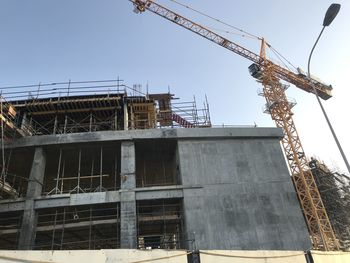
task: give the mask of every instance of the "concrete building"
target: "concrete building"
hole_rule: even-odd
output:
[[[232,128],[210,128],[210,121],[199,122],[198,115],[189,120],[176,113],[169,94],[156,94],[143,97],[128,96],[117,93],[91,97],[86,96],[13,101],[3,105],[4,127],[4,156],[2,168],[0,212],[0,249],[32,249],[53,250],[128,248],[204,249],[259,250],[308,250],[311,246],[309,236],[291,179],[289,175],[280,144],[282,130],[275,128],[240,127]],[[176,122],[185,129],[172,127]]]

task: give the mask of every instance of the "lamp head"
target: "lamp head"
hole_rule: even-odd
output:
[[[331,4],[326,13],[325,16],[323,23],[323,26],[329,26],[337,15],[340,9],[341,6],[342,5],[333,3],[334,4]]]

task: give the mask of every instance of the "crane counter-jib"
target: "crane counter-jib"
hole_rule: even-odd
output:
[[[146,9],[156,14],[201,36],[233,52],[247,59],[260,66],[262,69],[266,66],[273,66],[274,72],[276,77],[290,83],[303,90],[314,94],[314,86],[317,92],[317,93],[322,99],[326,100],[332,97],[331,92],[331,86],[328,86],[321,82],[315,79],[309,80],[303,75],[291,71],[278,65],[267,59],[264,59],[257,54],[239,45],[216,33],[207,28],[196,23],[165,7],[158,4],[151,0],[128,0],[133,3],[135,7],[135,12],[144,12]]]

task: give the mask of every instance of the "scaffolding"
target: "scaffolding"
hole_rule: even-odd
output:
[[[22,129],[18,127],[18,116],[17,112],[15,108],[11,103],[6,101],[4,97],[0,96],[0,110],[1,132],[1,138],[6,141],[16,138],[24,137],[29,135],[25,129]]]
[[[29,178],[29,174],[31,169],[34,153],[34,149],[7,149],[3,151],[4,160],[3,158],[3,164],[0,165],[2,171],[0,179],[0,199],[13,199],[23,197],[25,197],[25,192],[26,194]]]
[[[107,248],[111,249],[120,247],[120,207],[117,202],[116,204],[111,204],[84,206],[74,206],[51,209],[43,209],[38,211],[38,223],[36,229],[36,235],[34,249],[43,250],[63,250],[86,249],[96,249]]]
[[[91,132],[163,128],[167,127],[178,128],[190,128],[211,127],[209,111],[209,105],[206,98],[203,109],[197,109],[196,100],[185,102],[173,102],[176,98],[170,92],[153,94],[142,93],[140,85],[126,86],[120,78],[113,80],[83,81],[73,81],[20,86],[1,87],[1,103],[0,108],[2,159],[0,163],[1,170],[0,185],[0,198],[16,198],[24,195],[27,176],[18,174],[9,168],[12,156],[12,150],[5,153],[4,146],[5,141],[29,136],[54,135]],[[105,166],[117,168],[118,153],[113,153],[115,160],[103,165],[104,160],[109,157],[102,148],[91,153],[95,157],[87,161],[85,155],[85,150],[71,150],[59,149],[53,155],[57,159],[48,161],[56,170],[45,176],[44,193],[53,194],[89,192],[106,190],[103,182],[107,181],[106,186],[115,190],[119,188],[116,176],[118,170],[105,172]],[[72,174],[69,162],[74,159],[78,163],[79,169]],[[90,171],[81,171],[87,167],[90,167]],[[142,185],[150,184],[144,181]],[[75,187],[70,187],[75,183]]]
[[[18,116],[17,112],[15,108],[12,104],[8,102],[0,95],[0,121],[1,143],[1,161],[0,166],[1,170],[0,181],[0,199],[15,198],[19,197],[19,193],[23,179],[15,174],[8,174],[8,168],[4,146],[5,141],[23,137],[28,135],[27,130],[18,128]],[[9,159],[11,155],[11,151],[9,157]]]
[[[23,185],[23,181],[27,181],[27,179],[26,178],[22,178],[19,176],[10,174],[6,174],[6,176],[1,176],[0,183],[0,199],[14,199],[20,197],[20,193],[24,192],[23,191],[22,187]]]
[[[3,103],[2,111],[7,120],[2,120],[3,142],[26,136],[57,135],[103,131],[135,130],[139,129],[211,127],[208,102],[204,103],[204,109],[197,109],[196,101],[178,102],[172,93],[143,94],[138,87],[129,88],[117,81],[108,80],[96,82],[75,82],[42,84],[25,87],[13,87],[2,94],[9,97],[9,102]],[[97,142],[92,144],[58,145],[48,147],[44,146],[46,154],[46,161],[41,196],[89,193],[121,190],[121,142],[105,143]],[[120,248],[121,220],[121,203],[106,203],[102,204],[43,208],[37,210],[37,223],[33,248],[39,250],[107,249]],[[143,249],[157,248],[174,249],[194,247],[194,237],[184,233],[183,202],[182,198],[170,198],[145,201],[136,201],[136,214],[137,228],[136,247]],[[143,142],[135,142],[136,154],[136,187],[144,187],[174,185],[180,184],[178,157],[176,153],[177,145],[176,141],[165,142],[161,140],[147,140]],[[0,196],[6,199],[26,197],[34,151],[32,148],[16,149],[3,149],[2,176],[3,187],[0,183]],[[16,214],[8,214],[7,219],[0,221],[0,235],[4,238],[2,248],[17,249],[23,211]]]
[[[347,175],[336,172],[332,172],[325,164],[316,159],[312,158],[309,164],[314,177],[329,218],[341,247],[342,250],[350,250],[350,179]]]
[[[103,204],[76,206],[67,206],[63,207],[39,209],[37,219],[36,232],[33,249],[38,250],[77,250],[86,249],[90,250],[103,249],[113,249],[120,248],[120,218],[121,212],[119,203],[110,203],[108,204]],[[184,221],[182,203],[182,199],[162,199],[143,201],[137,201],[137,249],[191,249],[195,248],[195,242],[193,233],[187,234],[184,230]],[[20,212],[12,212],[3,215],[0,219],[0,245],[1,249],[17,249],[18,241],[21,227],[22,215]]]
[[[120,144],[102,144],[95,145],[68,147],[56,147],[47,149],[47,164],[44,177],[43,188],[43,195],[53,195],[69,193],[88,193],[119,190],[120,186]]]
[[[4,87],[2,95],[8,97],[9,103],[2,103],[2,122],[5,129],[3,129],[5,139],[13,138],[13,136],[19,137],[40,135],[73,133],[113,130],[149,129],[168,127],[181,127],[185,128],[206,127],[211,127],[209,111],[209,105],[206,98],[203,109],[197,109],[196,101],[173,103],[174,95],[169,93],[151,94],[142,93],[140,89],[124,85],[120,79],[112,80],[70,82],[64,82],[22,86]]]
[[[17,249],[18,242],[19,238],[19,230],[21,226],[22,218],[22,213],[18,212],[9,212],[1,214],[0,221],[0,245],[1,249],[5,250],[13,250]]]
[[[187,248],[191,246],[192,239],[188,239],[183,230],[183,220],[182,199],[169,199],[171,200],[157,199],[159,200],[139,201],[137,203],[137,231],[138,249],[178,249]]]
[[[158,186],[175,185],[180,184],[179,171],[178,169],[179,165],[179,161],[177,157],[176,152],[177,145],[175,141],[151,140],[153,141],[135,142],[136,156],[136,187],[147,187]]]

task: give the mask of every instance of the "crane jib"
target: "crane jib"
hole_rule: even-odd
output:
[[[268,65],[273,67],[274,75],[278,78],[290,83],[303,90],[314,94],[313,86],[314,86],[320,98],[326,100],[332,97],[330,87],[316,80],[311,81],[289,70],[278,65],[267,59],[263,59],[257,54],[237,44],[214,32],[209,29],[194,22],[162,6],[150,0],[128,0],[134,4],[136,12],[144,12],[146,9],[170,21],[187,29],[231,51],[263,67]]]

